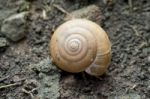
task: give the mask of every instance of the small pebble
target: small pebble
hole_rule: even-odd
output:
[[[4,52],[5,51],[7,46],[9,45],[7,40],[5,39],[7,38],[0,37],[0,52]]]
[[[73,18],[82,18],[91,20],[99,24],[100,22],[100,24],[104,23],[102,22],[105,18],[102,13],[99,7],[95,5],[89,5],[89,6],[81,8],[82,9],[76,10],[72,12],[68,15],[65,15],[67,16],[63,19],[65,20],[69,20]]]
[[[7,42],[6,38],[0,37],[0,48],[8,46],[8,40]]]
[[[25,29],[26,25],[24,24],[26,24],[25,15],[27,15],[28,12],[21,12],[23,13],[16,14],[11,16],[3,21],[3,23],[1,27],[1,33],[7,37],[9,39],[13,41],[18,41],[25,37],[26,34]]]

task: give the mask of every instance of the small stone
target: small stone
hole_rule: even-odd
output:
[[[1,27],[3,20],[4,20],[10,16],[17,13],[21,11],[21,12],[27,10],[29,10],[25,8],[30,5],[29,4],[27,1],[23,0],[1,0],[0,3],[0,27]]]
[[[16,14],[11,16],[3,21],[3,23],[1,27],[1,31],[3,35],[4,35],[9,39],[13,41],[18,41],[25,37],[26,32],[25,31],[25,26],[26,28],[25,23],[26,23],[25,16],[26,14],[27,16],[28,12],[21,12],[23,13]]]
[[[9,46],[8,45],[8,40],[7,42],[6,38],[0,37],[0,48],[3,47]]]
[[[6,48],[8,45],[8,40],[7,42],[6,38],[0,37],[0,52],[3,52]]]
[[[69,20],[73,18],[81,18],[88,19],[95,22],[99,24],[102,24],[102,22],[105,18],[101,11],[99,7],[95,5],[89,5],[89,6],[82,8],[78,10],[76,10],[72,12],[64,18],[65,21]]]
[[[12,81],[15,82],[17,82],[21,80],[21,79],[18,75],[14,75],[16,76],[12,77]]]

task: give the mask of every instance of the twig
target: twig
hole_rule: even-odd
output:
[[[33,94],[29,91],[27,91],[27,90],[23,88],[22,91],[25,93],[30,95],[32,97],[30,98],[34,98]]]
[[[131,26],[132,30],[134,31],[136,36],[140,36],[140,35],[135,26]]]
[[[42,18],[46,20],[47,19],[48,19],[45,9],[44,11],[43,9],[42,14]]]
[[[70,14],[68,13],[70,12],[68,12],[63,8],[60,6],[56,4],[53,4],[53,6],[57,9],[71,18],[72,18],[74,17]]]
[[[135,83],[130,89],[132,90],[136,88],[137,86]]]
[[[52,5],[60,11],[68,15],[69,13],[64,9],[60,6],[56,4]]]
[[[39,88],[34,88],[30,91],[25,90],[27,89],[22,88],[22,91],[25,93],[30,95],[32,99],[34,98],[33,92]]]
[[[139,48],[140,49],[148,45],[147,42],[143,42],[138,46]]]
[[[11,76],[7,76],[5,77],[0,79],[0,83],[1,82],[9,78]]]
[[[2,89],[15,86],[18,85],[22,84],[20,83],[16,82],[18,83],[11,84],[0,86],[0,89]]]
[[[20,80],[15,83],[6,85],[0,86],[0,89],[2,89],[15,86],[17,85],[21,85],[22,83],[20,82],[25,80],[25,78],[24,78]]]
[[[133,4],[132,0],[128,0],[128,4],[131,12],[133,9]]]
[[[127,93],[131,90],[135,89],[137,86],[135,83],[131,88],[126,88],[125,94],[126,93]]]

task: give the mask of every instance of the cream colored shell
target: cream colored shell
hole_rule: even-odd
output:
[[[50,53],[54,63],[61,69],[65,71],[75,73],[85,71],[89,74],[94,76],[98,76],[103,74],[106,72],[111,59],[111,45],[107,35],[105,31],[99,26],[95,23],[91,21],[84,19],[74,19],[69,21],[68,21],[58,27],[54,33],[51,39],[50,46]]]

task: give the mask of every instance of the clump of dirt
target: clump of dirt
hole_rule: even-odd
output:
[[[73,0],[75,1],[67,0],[27,0],[29,5],[28,9],[29,13],[26,19],[26,25],[27,29],[26,37],[22,40],[17,42],[13,42],[7,38],[9,45],[5,49],[5,51],[0,51],[0,95],[1,99],[5,99],[9,98],[14,99],[29,99],[35,97],[40,97],[46,99],[49,97],[44,97],[44,94],[48,96],[51,91],[57,96],[53,98],[59,97],[61,99],[106,99],[111,97],[112,99],[118,96],[121,97],[137,97],[143,99],[150,99],[150,38],[150,0],[140,0],[136,1],[130,0]],[[59,69],[55,69],[46,67],[41,68],[46,65],[44,63],[52,64],[46,61],[49,56],[48,47],[51,36],[57,27],[65,21],[64,19],[67,13],[71,13],[87,7],[90,5],[94,5],[100,8],[100,15],[103,15],[103,20],[98,23],[104,28],[104,30],[107,32],[112,44],[112,61],[109,68],[108,72],[104,75],[98,78],[92,77],[84,73],[73,74],[67,73],[63,71],[56,71]],[[13,13],[18,13],[21,11],[16,8],[10,13],[7,16]],[[53,82],[49,84],[47,83],[51,81],[56,81],[57,83],[51,88]],[[0,37],[5,38],[0,32]],[[8,3],[16,5],[15,3],[10,2]],[[0,8],[5,8],[1,4]],[[95,15],[99,14],[96,10]],[[59,8],[55,6],[53,5],[59,5]],[[42,64],[41,66],[41,62],[45,62]],[[8,12],[8,9],[5,10]]]

